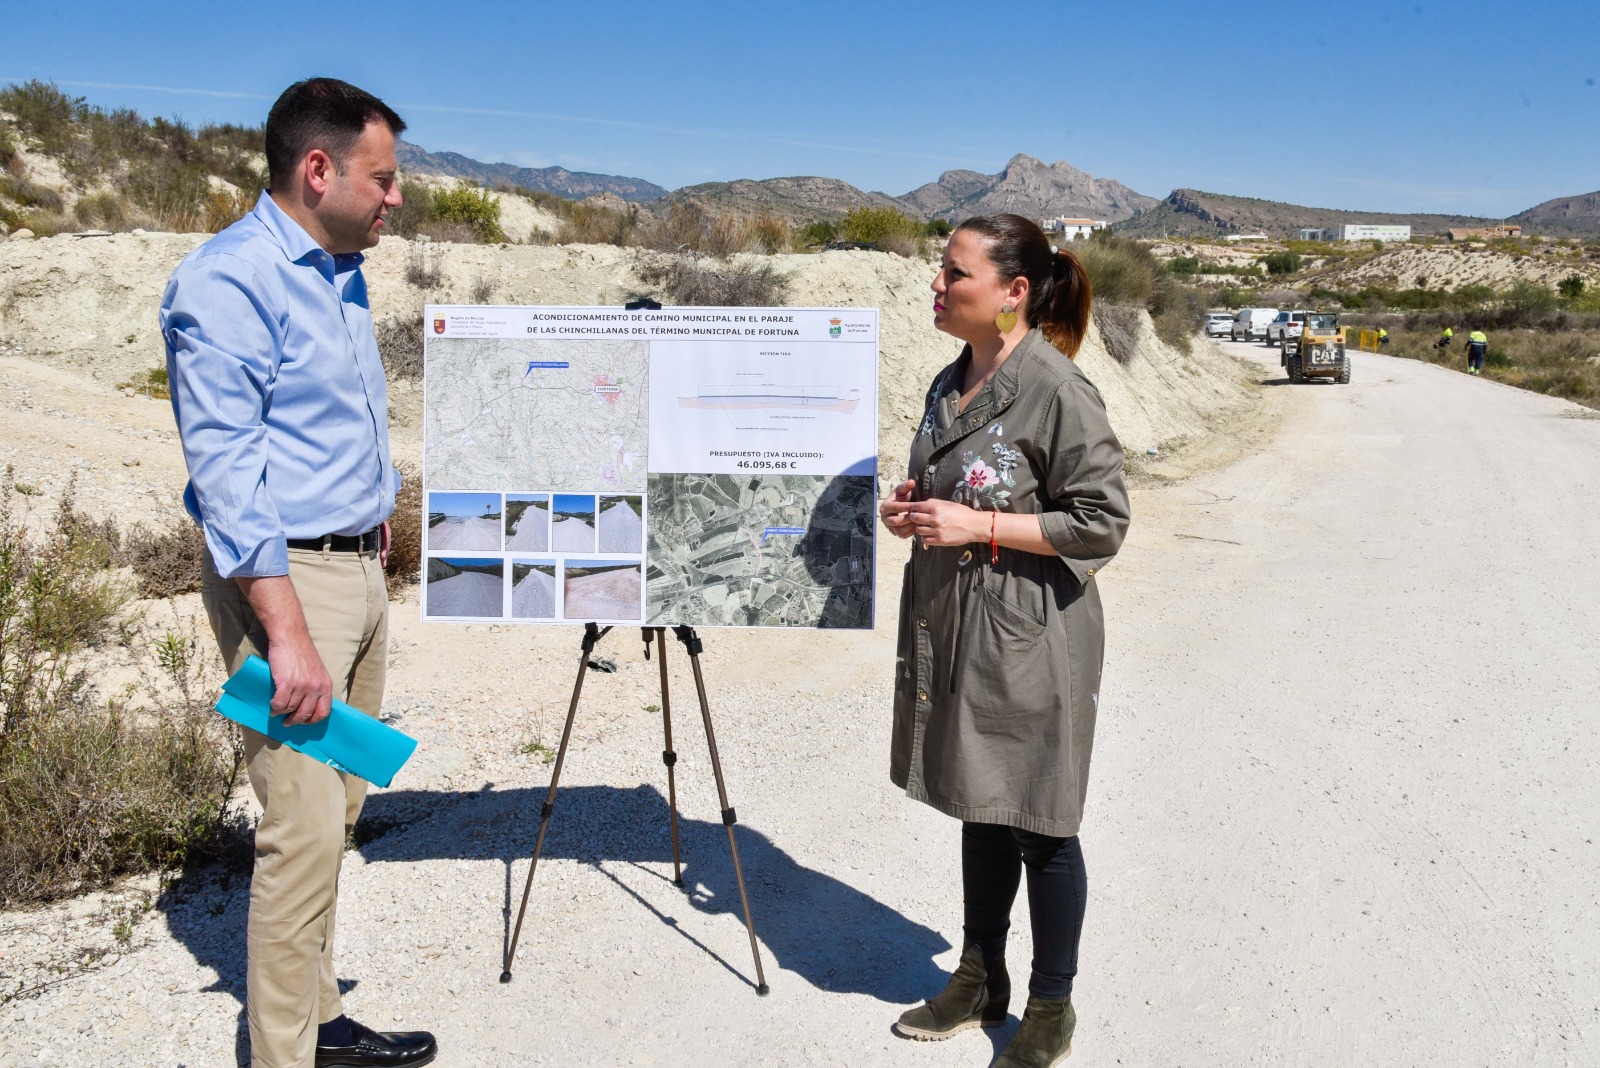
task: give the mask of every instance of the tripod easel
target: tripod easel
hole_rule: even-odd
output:
[[[699,659],[703,644],[692,626],[673,626],[674,635],[684,646],[691,664],[734,871],[757,976],[757,993],[765,997],[768,992],[734,832],[736,814],[728,799]],[[592,622],[585,625],[578,670],[546,798],[541,810],[539,829],[515,927],[504,958],[500,983],[511,982],[512,967],[535,875],[549,825],[590,657],[601,638],[612,630]],[[666,627],[642,628],[646,659],[650,658],[652,640],[657,644],[665,747],[662,760],[666,766],[675,887],[683,887],[674,770],[677,755],[673,748],[670,699],[666,654]]]

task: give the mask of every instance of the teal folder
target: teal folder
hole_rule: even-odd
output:
[[[337,770],[353,774],[377,786],[386,787],[416,748],[416,740],[339,700],[333,700],[330,716],[315,724],[285,725],[283,716],[271,714],[269,705],[274,689],[268,663],[252,655],[225,684],[215,709],[227,718],[255,730]]]

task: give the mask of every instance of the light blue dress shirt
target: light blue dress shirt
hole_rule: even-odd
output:
[[[400,480],[390,459],[385,375],[376,344],[360,254],[331,255],[263,192],[254,210],[187,256],[170,278],[160,311],[173,407],[190,476],[184,495],[185,508],[202,525],[215,567],[222,577],[264,577],[288,574],[287,540],[367,532],[391,516]]]

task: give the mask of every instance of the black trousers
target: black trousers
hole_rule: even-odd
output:
[[[968,939],[980,945],[988,958],[1003,952],[1023,867],[1027,869],[1028,896],[1034,951],[1028,992],[1038,998],[1059,999],[1070,995],[1077,970],[1078,948],[1086,906],[1087,877],[1078,837],[1051,837],[1003,825],[964,822],[962,830],[962,864],[964,903],[964,931]]]

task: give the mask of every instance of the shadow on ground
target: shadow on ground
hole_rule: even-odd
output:
[[[759,832],[741,823],[735,830],[768,979],[778,967],[825,991],[867,994],[888,1003],[913,1003],[941,988],[945,977],[932,958],[951,947],[946,938],[836,877],[802,865]],[[671,854],[668,806],[657,789],[583,786],[560,790],[529,907],[528,925],[537,923],[547,860],[589,863],[625,892],[612,922],[647,927],[658,922],[692,943],[714,961],[753,985],[754,971],[744,943],[712,949],[704,940],[704,926],[651,903],[635,889],[649,878],[671,884]],[[499,862],[503,896],[503,941],[509,938],[537,832],[544,788],[485,789],[473,793],[389,790],[370,794],[356,831],[359,852],[369,864],[451,859]],[[157,902],[174,937],[219,978],[210,990],[225,991],[243,1003],[248,874],[197,872],[173,883]],[[720,822],[681,819],[684,899],[694,911],[742,916],[725,830]],[[248,1037],[240,1010],[238,1046],[244,1064]],[[516,966],[531,965],[524,945]],[[498,972],[498,960],[482,963]]]

